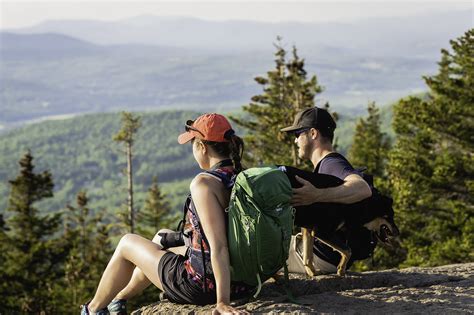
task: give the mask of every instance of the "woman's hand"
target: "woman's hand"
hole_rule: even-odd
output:
[[[245,310],[240,310],[233,307],[222,302],[216,304],[216,308],[214,309],[212,313],[213,315],[224,314],[251,314]]]

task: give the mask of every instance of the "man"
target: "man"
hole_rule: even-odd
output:
[[[330,188],[318,189],[309,182],[299,177],[296,179],[304,186],[293,190],[292,202],[294,206],[300,206],[309,205],[316,202],[329,202],[349,204],[358,202],[371,196],[372,192],[368,184],[343,156],[335,152],[332,145],[336,124],[331,115],[324,109],[313,107],[298,113],[292,126],[281,129],[281,131],[295,133],[295,142],[298,147],[298,154],[301,159],[310,160],[314,167],[314,172],[336,176],[344,181],[342,185]],[[329,247],[315,239],[314,242],[313,251],[316,257],[314,263],[321,273],[331,273],[335,272],[341,257]],[[343,234],[339,233],[336,237],[343,238]],[[352,240],[344,240],[350,243]]]

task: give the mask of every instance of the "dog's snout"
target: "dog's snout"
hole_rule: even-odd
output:
[[[400,232],[398,228],[394,222],[393,222],[391,226],[391,235],[394,237],[398,237],[400,234]]]

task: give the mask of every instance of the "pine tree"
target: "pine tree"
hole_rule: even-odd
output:
[[[173,215],[171,213],[171,208],[165,194],[163,194],[159,186],[157,177],[153,177],[152,184],[148,190],[147,197],[143,208],[137,215],[137,230],[139,234],[148,239],[152,239],[159,230],[165,228],[172,228],[177,225],[177,221],[181,218],[179,214]],[[159,299],[159,291],[152,285],[128,302],[130,308],[138,308],[151,302]]]
[[[8,239],[6,234],[7,228],[6,223],[4,219],[2,214],[0,214],[0,279],[3,279],[0,282],[0,296],[4,297],[8,297],[10,295],[9,290],[9,286],[10,280],[7,273],[5,269],[6,265],[6,256],[9,251],[9,246]],[[8,309],[7,305],[0,303],[0,314],[6,314],[9,309]]]
[[[54,297],[53,284],[61,279],[63,273],[62,266],[64,262],[64,248],[60,246],[61,242],[54,236],[59,228],[61,219],[60,214],[42,216],[34,204],[45,198],[53,197],[53,183],[51,174],[47,171],[38,174],[34,172],[33,157],[29,151],[22,158],[19,163],[21,168],[20,173],[14,180],[9,181],[11,188],[8,209],[12,214],[7,223],[9,230],[6,235],[8,246],[8,254],[5,258],[3,271],[8,280],[7,296],[2,297],[2,304],[11,312],[23,312],[34,313],[45,312],[50,313],[55,311],[54,306],[57,302]]]
[[[353,140],[348,156],[351,162],[354,167],[365,167],[367,168],[366,172],[373,175],[376,182],[375,183],[378,188],[384,186],[383,181],[386,177],[386,173],[385,168],[390,147],[390,143],[388,137],[381,130],[381,122],[379,110],[376,106],[374,102],[370,102],[367,107],[368,115],[366,118],[360,118],[357,123]]]
[[[265,164],[280,164],[302,166],[303,164],[297,156],[297,148],[294,142],[294,136],[280,131],[281,128],[291,125],[297,112],[315,106],[314,99],[317,94],[322,92],[322,88],[318,83],[315,75],[308,80],[306,71],[304,67],[304,60],[298,56],[296,47],[292,47],[292,60],[286,61],[286,52],[281,43],[281,38],[277,37],[275,59],[275,69],[267,72],[267,77],[259,76],[254,79],[262,87],[263,93],[252,97],[250,104],[243,106],[243,110],[250,115],[251,119],[247,120],[231,117],[234,122],[246,129],[248,133],[244,138],[247,153],[245,157],[246,162],[252,165]]]
[[[408,250],[408,255],[404,265],[433,265],[469,261],[474,258],[474,208],[473,203],[474,193],[474,157],[473,153],[474,133],[474,48],[474,30],[470,29],[459,39],[451,41],[452,52],[442,49],[438,75],[424,78],[430,90],[428,99],[412,97],[402,100],[395,106],[393,126],[397,136],[397,141],[389,157],[389,173],[396,209],[400,222],[403,244]]]
[[[130,227],[130,232],[134,234],[135,228],[135,214],[133,194],[133,166],[132,162],[133,156],[133,145],[135,141],[135,137],[137,132],[141,125],[141,117],[135,116],[131,113],[127,112],[122,112],[121,120],[122,124],[121,128],[118,133],[114,135],[113,140],[119,142],[123,143],[125,147],[125,151],[127,162],[127,168],[126,172],[128,181],[128,196],[127,200],[128,212],[128,218],[126,221],[126,225]]]
[[[374,176],[374,186],[384,193],[389,194],[386,166],[390,145],[388,137],[381,130],[381,120],[379,110],[374,102],[370,102],[367,107],[368,117],[358,119],[356,126],[352,144],[349,150],[348,157],[354,167],[359,168],[359,167],[366,168],[365,172]],[[378,246],[375,251],[371,259],[356,262],[354,267],[358,270],[383,269],[396,267],[400,262],[399,257],[404,257],[404,250],[401,248],[387,248]]]
[[[174,221],[175,217],[170,216],[171,210],[169,203],[166,199],[166,195],[164,195],[158,185],[157,177],[154,177],[151,186],[148,190],[147,198],[145,201],[144,207],[138,216],[138,222],[139,224],[137,228],[140,234],[148,239],[152,239],[159,230],[163,228],[170,228],[170,226]]]
[[[65,267],[65,273],[67,304],[71,307],[79,305],[85,301],[94,290],[105,267],[107,262],[111,255],[112,249],[110,244],[106,225],[103,224],[101,214],[92,215],[88,206],[88,199],[85,191],[82,191],[77,194],[76,202],[78,207],[68,205],[67,209],[65,239],[70,248]]]

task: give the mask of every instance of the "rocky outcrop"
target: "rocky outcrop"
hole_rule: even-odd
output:
[[[374,272],[354,273],[348,273],[346,277],[342,278],[335,276],[317,276],[313,281],[299,275],[291,275],[291,290],[299,304],[295,304],[288,301],[283,284],[269,280],[264,285],[258,299],[237,301],[233,304],[252,313],[329,313],[362,314],[371,313],[378,314],[389,313],[448,314],[457,313],[461,314],[474,313],[474,263],[467,263],[431,268],[410,268],[399,270],[390,270]],[[173,313],[190,314],[198,314],[211,313],[213,305],[201,307],[190,305],[178,305],[164,301],[135,310],[132,315],[167,314]]]

